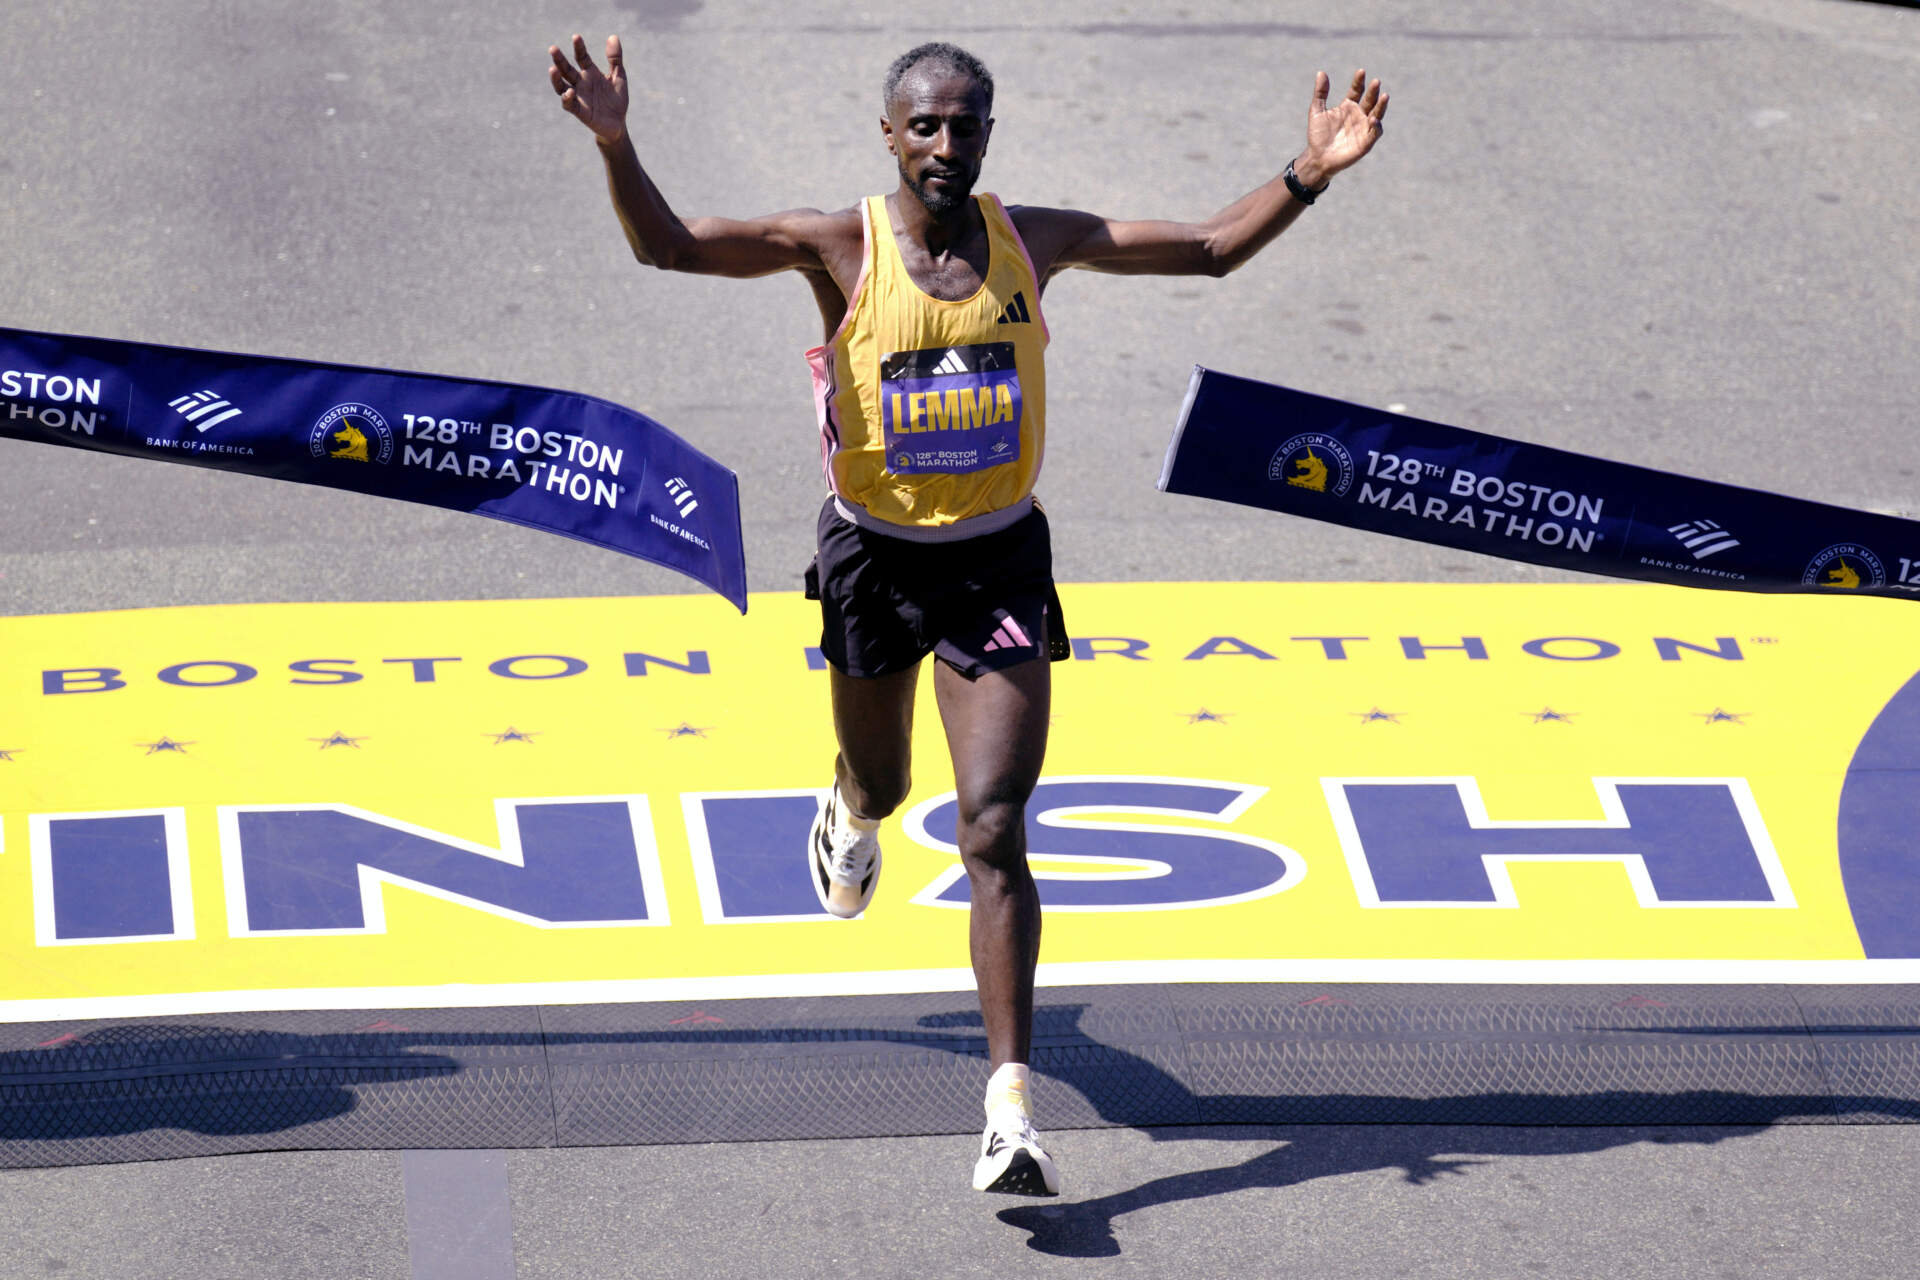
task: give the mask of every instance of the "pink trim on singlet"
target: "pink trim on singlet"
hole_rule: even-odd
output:
[[[864,197],[860,203],[863,234],[863,253],[861,269],[841,322],[826,343],[804,352],[811,373],[821,442],[822,472],[830,491],[839,496],[831,467],[831,460],[842,439],[834,405],[837,395],[835,346],[853,319],[856,307],[866,284],[872,259],[873,237],[868,202]]]
[[[1025,263],[1030,277],[1034,281],[1036,294],[1032,307],[1034,317],[1047,341],[1051,340],[1050,330],[1046,324],[1041,306],[1041,295],[1045,282],[1039,277],[1014,220],[1001,199],[996,194],[982,193],[993,201]]]
[[[1041,296],[1044,282],[1040,278],[1014,221],[998,194],[982,193],[994,204],[1026,266],[1029,278],[1035,285],[1035,295],[1031,308],[1034,320],[1038,323],[1046,343],[1050,344],[1050,330],[1046,325],[1041,303]],[[1033,474],[1035,485],[1044,468],[1045,438],[1043,429],[1039,439]]]

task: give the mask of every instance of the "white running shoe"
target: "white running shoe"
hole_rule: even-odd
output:
[[[1055,1196],[1060,1192],[1059,1175],[1052,1159],[1041,1147],[1030,1118],[1022,1108],[1013,1103],[994,1107],[982,1139],[982,1151],[974,1168],[973,1187],[977,1191],[1034,1196]]]
[[[809,853],[814,887],[823,909],[839,918],[859,917],[872,899],[880,871],[881,855],[876,833],[842,822],[839,811],[840,799],[837,787],[831,788],[814,821],[809,838]]]

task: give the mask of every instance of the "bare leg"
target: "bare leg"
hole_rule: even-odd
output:
[[[1026,861],[1025,808],[1038,779],[1045,751],[1050,705],[1050,664],[1044,656],[970,681],[943,663],[936,663],[934,685],[954,766],[959,813],[957,838],[971,890],[970,947],[992,1068],[1030,1060],[1034,976],[1042,927],[1038,894]]]
[[[839,747],[834,773],[842,795],[858,817],[876,819],[888,816],[905,798],[910,787],[911,729],[918,673],[916,667],[877,678],[850,677],[829,666],[829,676],[836,737]]]

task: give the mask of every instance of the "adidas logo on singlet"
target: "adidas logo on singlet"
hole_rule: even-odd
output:
[[[960,374],[968,372],[968,367],[958,351],[949,349],[946,353],[929,372],[933,375],[952,374]]]
[[[1007,305],[996,323],[1000,324],[1030,323],[1031,319],[1023,291],[1016,293],[1014,297]]]

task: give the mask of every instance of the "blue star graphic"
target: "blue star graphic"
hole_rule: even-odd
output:
[[[504,733],[490,734],[486,735],[494,738],[494,745],[500,745],[510,742],[519,742],[530,743],[537,734],[520,731],[510,725]]]
[[[1213,712],[1203,707],[1195,713],[1185,713],[1189,724],[1208,723],[1224,723],[1231,713],[1223,713]]]
[[[1534,713],[1522,713],[1530,715],[1536,724],[1550,722],[1570,723],[1576,713],[1560,712],[1548,707]]]
[[[1351,713],[1358,717],[1363,724],[1381,721],[1398,724],[1401,713],[1387,712],[1375,707],[1364,713]]]
[[[1722,723],[1744,724],[1745,717],[1752,713],[1732,713],[1717,707],[1713,711],[1706,713],[1692,713],[1703,719],[1703,723],[1707,725]]]
[[[344,746],[357,749],[360,742],[364,741],[365,737],[350,737],[336,730],[331,736],[324,738],[310,738],[309,741],[319,743],[321,750],[339,746]]]
[[[705,738],[709,727],[696,727],[686,722],[682,722],[678,727],[662,730],[668,738],[693,737]]]
[[[141,743],[135,744],[146,748],[146,754],[150,756],[158,752],[169,752],[185,754],[188,746],[195,745],[194,741],[175,741],[163,736],[159,740],[149,743]]]

